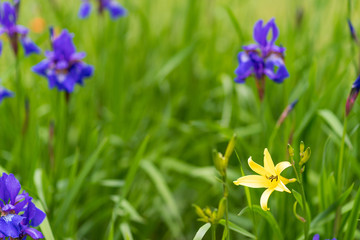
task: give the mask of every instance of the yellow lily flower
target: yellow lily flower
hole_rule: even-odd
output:
[[[290,162],[286,161],[280,162],[275,167],[267,147],[264,152],[264,167],[261,166],[253,161],[251,157],[248,159],[248,163],[251,169],[259,175],[251,175],[238,178],[234,183],[236,185],[241,185],[254,188],[267,188],[263,193],[261,197],[260,202],[261,208],[265,211],[270,210],[267,206],[268,200],[271,194],[274,190],[282,192],[285,191],[291,194],[291,192],[285,185],[291,182],[295,182],[296,179],[288,179],[279,175],[285,169],[291,166]]]

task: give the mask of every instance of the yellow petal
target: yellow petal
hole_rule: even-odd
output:
[[[280,181],[284,183],[285,185],[289,183],[295,182],[297,180],[295,178],[289,179],[285,178],[281,176],[278,177],[280,177]]]
[[[281,192],[285,191],[289,193],[291,193],[291,191],[286,187],[284,183],[280,180],[278,184],[275,189],[277,191]]]
[[[272,175],[267,171],[265,169],[265,168],[258,164],[253,161],[251,157],[249,157],[248,162],[248,164],[252,170],[260,175],[265,176],[267,176]]]
[[[250,176],[245,176],[240,178],[233,182],[236,185],[241,185],[254,188],[268,188],[269,186],[269,182],[264,176],[256,175],[248,175]]]
[[[265,170],[266,170],[272,174],[270,175],[276,175],[274,164],[272,160],[271,156],[267,148],[265,148],[264,153],[264,166]]]
[[[271,194],[274,190],[275,189],[266,189],[263,193],[261,197],[260,202],[261,208],[265,211],[267,211],[271,209],[267,207],[267,203],[269,198]]]
[[[290,162],[286,161],[285,161],[278,163],[275,167],[276,175],[280,175],[281,172],[285,169],[291,166]]]

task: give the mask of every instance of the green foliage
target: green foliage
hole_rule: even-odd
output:
[[[295,183],[289,183],[289,189],[295,189],[293,195],[274,192],[269,201],[271,212],[264,212],[259,206],[262,189],[251,189],[233,185],[232,181],[244,175],[254,174],[246,163],[249,156],[261,165],[265,146],[269,148],[275,164],[288,159],[287,144],[293,144],[295,154],[302,139],[311,148],[311,160],[307,161],[302,181],[306,195],[307,205],[312,217],[309,239],[318,232],[322,239],[330,239],[335,235],[333,222],[337,221],[339,238],[358,239],[360,167],[359,98],[344,125],[345,102],[358,72],[358,47],[352,43],[346,20],[350,17],[356,30],[360,34],[359,1],[306,1],[268,0],[248,1],[220,0],[199,1],[137,0],[117,0],[129,10],[127,17],[112,22],[107,14],[101,16],[93,12],[89,19],[79,21],[77,14],[81,1],[42,0],[22,1],[20,8],[19,23],[29,28],[34,17],[42,17],[48,25],[59,29],[66,28],[73,32],[77,50],[88,53],[84,61],[95,66],[95,76],[86,80],[83,87],[77,86],[67,102],[64,94],[48,88],[47,80],[33,73],[30,68],[44,58],[40,55],[25,57],[19,53],[20,84],[16,80],[16,63],[4,34],[0,70],[1,85],[15,92],[16,96],[0,103],[0,170],[14,173],[26,191],[37,200],[37,205],[46,211],[47,217],[40,229],[47,239],[177,239],[210,239],[210,225],[198,222],[192,203],[220,208],[218,204],[223,194],[223,182],[215,168],[211,152],[213,148],[226,155],[228,194],[226,202],[229,214],[230,239],[303,239],[302,223],[293,215],[293,203],[297,200],[297,213],[303,217],[301,194]],[[263,106],[259,101],[254,80],[250,78],[242,85],[233,83],[238,54],[242,45],[252,43],[252,27],[258,19],[268,20],[275,16],[280,32],[278,43],[286,48],[286,64],[291,76],[279,85],[267,79]],[[44,50],[50,50],[49,35],[47,29],[39,33],[30,32],[32,39]],[[300,101],[271,138],[280,114],[296,98]],[[230,156],[227,144],[235,132],[237,138],[233,145],[235,153]],[[217,238],[221,239],[225,221],[223,216],[218,225]],[[343,136],[344,140],[342,169],[337,170]],[[290,168],[284,171],[284,177],[296,177]],[[29,100],[29,115],[24,110],[25,98]],[[310,150],[304,147],[300,152],[310,156]],[[235,216],[241,209],[248,214]],[[225,170],[219,161],[216,168]],[[27,117],[27,125],[23,133],[24,123]]]

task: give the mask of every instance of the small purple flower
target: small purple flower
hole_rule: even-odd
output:
[[[25,26],[17,25],[18,13],[19,8],[20,0],[16,0],[13,5],[8,2],[3,2],[0,6],[0,22],[1,26],[0,31],[0,35],[5,33],[8,35],[13,51],[17,56],[18,52],[18,42],[20,42],[24,49],[26,57],[27,56],[33,53],[40,53],[41,51],[37,46],[28,36],[29,31]],[[2,44],[0,41],[0,54],[2,49]]]
[[[241,83],[245,83],[245,79],[251,76],[255,77],[259,93],[260,99],[263,99],[265,80],[265,76],[277,83],[282,83],[285,78],[289,77],[289,74],[285,66],[284,57],[285,48],[277,46],[274,44],[279,34],[279,31],[275,23],[275,19],[273,17],[267,24],[263,25],[263,20],[259,20],[254,27],[253,38],[258,43],[245,46],[243,46],[243,51],[238,54],[238,59],[239,65],[235,72],[237,76],[234,82]],[[270,31],[272,32],[272,37],[269,41],[267,37]]]
[[[18,180],[14,176],[13,174],[9,174],[3,173],[2,177],[0,177],[0,211],[1,215],[0,220],[0,239],[9,238],[24,239],[27,235],[34,239],[44,238],[41,232],[33,228],[39,226],[46,216],[46,214],[36,207],[32,202],[32,198],[24,191],[20,193],[21,186]]]
[[[355,81],[352,86],[352,88],[347,100],[346,105],[346,116],[348,116],[352,108],[359,93],[360,89],[360,75]]]
[[[45,53],[46,59],[42,61],[33,67],[32,70],[36,73],[47,78],[49,82],[49,87],[52,88],[56,87],[59,91],[73,92],[75,85],[78,84],[83,85],[83,79],[93,76],[93,66],[86,64],[81,60],[87,55],[83,52],[76,52],[76,49],[72,39],[74,34],[70,34],[67,30],[63,30],[60,35],[55,37],[52,27],[50,30],[53,51],[46,51]]]
[[[4,88],[0,86],[0,104],[4,98],[11,97],[13,96],[13,93],[12,92],[7,90]]]
[[[97,0],[98,4],[98,11],[101,15],[105,9],[106,10],[109,11],[110,15],[112,19],[116,19],[118,18],[126,15],[126,9],[121,6],[116,0]],[[92,8],[92,6],[89,0],[82,0],[82,3],[78,14],[79,18],[83,19],[89,16],[91,12]]]

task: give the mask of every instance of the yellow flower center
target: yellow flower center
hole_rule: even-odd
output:
[[[274,188],[278,185],[279,177],[276,175],[272,175],[268,177],[267,175],[266,178],[270,181],[270,185],[269,188]]]

